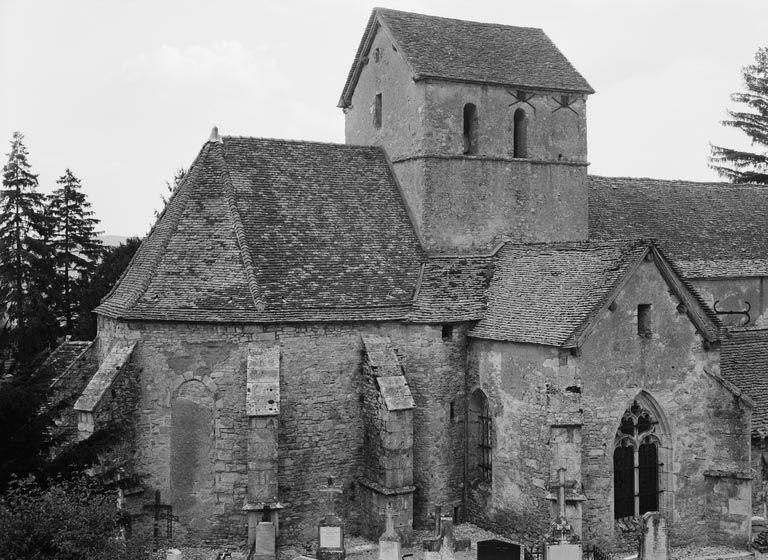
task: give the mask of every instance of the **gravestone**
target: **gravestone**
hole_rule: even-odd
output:
[[[668,560],[667,531],[665,519],[659,512],[647,512],[643,515],[642,522],[642,534],[639,545],[639,549],[638,560]]]
[[[253,551],[252,560],[275,560],[276,556],[275,537],[276,531],[273,523],[262,521],[257,524],[255,530],[255,539],[253,547]]]
[[[511,543],[495,539],[491,539],[477,542],[477,560],[521,560],[521,547],[519,544]]]
[[[378,556],[379,560],[401,560],[401,544],[399,536],[395,528],[394,518],[395,514],[394,510],[389,503],[386,510],[386,526],[385,531],[379,539],[379,551]]]
[[[335,498],[342,493],[342,489],[333,486],[333,479],[329,477],[327,487],[320,491],[325,494],[327,504],[326,509],[327,513],[323,519],[319,522],[318,531],[318,541],[317,560],[344,560],[345,556],[343,526],[341,519],[335,514]]]
[[[440,533],[437,537],[423,540],[423,560],[455,560],[455,553],[461,551],[468,550],[471,545],[470,539],[456,539],[453,530],[453,519],[450,517],[439,517],[439,529]]]

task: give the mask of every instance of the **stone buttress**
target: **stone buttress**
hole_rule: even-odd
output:
[[[412,539],[413,508],[413,411],[415,404],[401,365],[388,337],[363,335],[365,357],[363,363],[364,386],[362,395],[364,438],[363,476],[359,481],[361,488],[363,517],[361,532],[370,538],[377,538],[385,531],[385,521],[388,507],[392,508],[395,521],[395,528],[405,543]]]
[[[260,521],[269,521],[279,530],[279,510],[283,508],[278,499],[278,423],[280,396],[279,378],[280,374],[280,349],[278,345],[267,346],[256,344],[249,346],[246,379],[246,413],[248,417],[247,452],[247,493],[243,509],[247,511],[248,519],[248,547],[252,546],[256,538],[256,528]]]

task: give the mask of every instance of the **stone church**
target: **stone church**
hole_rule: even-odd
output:
[[[766,370],[768,350],[768,187],[589,176],[585,114],[591,87],[541,29],[462,21],[377,8],[372,12],[341,94],[346,144],[222,136],[215,130],[118,283],[98,308],[98,337],[73,354],[54,384],[73,395],[79,438],[87,438],[115,418],[131,428],[123,448],[126,465],[144,481],[135,503],[148,502],[156,489],[197,539],[246,538],[249,526],[267,516],[277,523],[282,544],[312,541],[326,507],[322,491],[330,477],[340,490],[336,506],[348,533],[379,537],[388,503],[396,510],[398,531],[406,538],[428,523],[435,508],[529,544],[543,536],[556,514],[559,471],[564,468],[567,518],[585,542],[618,548],[633,540],[639,516],[658,509],[667,519],[673,544],[748,543],[755,485],[762,474],[762,436],[768,423]]]

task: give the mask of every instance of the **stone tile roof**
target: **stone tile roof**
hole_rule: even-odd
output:
[[[487,290],[493,275],[495,256],[468,256],[440,257],[432,257],[425,263],[420,285],[415,299],[411,318],[414,322],[443,323],[478,320],[484,315],[487,299]]]
[[[113,291],[105,299],[96,311],[111,317],[142,320],[217,321],[367,320],[405,318],[410,308],[423,254],[387,159],[381,148],[267,139],[225,137],[219,142],[207,142],[163,213]]]
[[[768,329],[732,329],[730,338],[724,339],[721,348],[721,375],[749,396],[755,402],[752,417],[752,428],[753,432],[761,431],[765,433],[768,429]]]
[[[75,363],[90,347],[94,343],[91,341],[71,341],[67,340],[54,349],[43,362],[38,370],[42,374],[51,380],[51,387],[55,386],[60,379],[67,374],[68,371]]]
[[[621,237],[653,237],[687,278],[707,278],[768,275],[768,185],[736,185],[725,183],[703,183],[636,178],[624,178],[589,176],[589,230],[591,239],[607,239]]]
[[[661,271],[670,286],[686,304],[691,319],[708,339],[719,338],[720,324],[715,315],[685,281],[679,278],[674,268],[648,241],[636,239],[592,242],[516,245],[507,245],[499,252],[494,275],[489,288],[487,311],[470,334],[478,338],[569,347],[577,346],[600,310],[609,303],[624,277],[651,251]]]
[[[412,70],[416,80],[429,78],[537,89],[589,93],[595,93],[592,88],[541,29],[459,20],[380,8],[374,8],[351,68],[339,104],[340,108],[348,106],[375,32],[380,24],[385,27]]]

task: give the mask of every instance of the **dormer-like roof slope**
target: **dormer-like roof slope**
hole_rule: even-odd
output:
[[[349,106],[353,93],[376,31],[383,26],[410,67],[415,80],[436,79],[534,89],[592,94],[594,90],[541,29],[475,22],[412,13],[381,8],[374,8],[351,68],[339,104],[340,108]]]
[[[723,342],[721,353],[721,370],[722,376],[751,397],[755,404],[752,416],[752,430],[754,435],[758,431],[764,438],[768,431],[768,365],[768,329],[731,329],[729,338]]]
[[[121,319],[232,322],[304,320],[367,320],[404,318],[408,313],[419,274],[422,251],[387,159],[381,148],[267,139],[225,137],[206,144],[116,287],[97,309],[97,313]]]
[[[651,241],[634,239],[613,241],[518,245],[507,245],[499,252],[488,294],[487,311],[470,334],[477,338],[538,344],[570,348],[579,347],[592,328],[600,311],[609,304],[646,255],[650,254],[670,288],[683,303],[691,320],[702,335],[709,340],[719,340],[721,326],[717,318],[690,286],[681,279],[673,267]]]
[[[725,183],[705,183],[637,178],[625,178],[589,176],[589,239],[610,239],[620,237],[654,237],[686,278],[707,278],[768,275],[768,185],[737,185]]]

